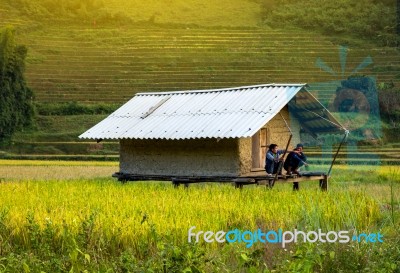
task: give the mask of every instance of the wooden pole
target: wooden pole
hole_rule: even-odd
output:
[[[331,171],[334,163],[336,159],[342,145],[345,141],[349,133],[348,129],[347,131],[346,129],[345,134],[341,142],[340,143],[335,155],[331,163],[331,165],[327,174],[327,176],[330,176]]]
[[[320,181],[320,187],[322,191],[327,191],[328,189],[328,175],[324,175],[322,180],[321,178]]]
[[[270,187],[272,188],[274,185],[276,180],[279,173],[282,169],[283,165],[283,160],[282,163],[279,163],[279,166],[277,171],[272,182]],[[292,134],[291,134],[287,143],[285,151],[282,157],[284,158],[286,154],[290,144],[290,142],[292,138]]]
[[[289,126],[284,118],[280,112],[280,114],[281,116],[284,121],[287,128],[290,134],[289,139],[287,143],[285,151],[282,157],[284,158],[286,154],[289,147],[290,143],[291,140],[293,135],[291,130]],[[274,185],[278,175],[281,170],[283,166],[283,162],[281,163],[279,163],[278,169],[274,177],[274,178],[270,184],[270,188],[272,188]]]

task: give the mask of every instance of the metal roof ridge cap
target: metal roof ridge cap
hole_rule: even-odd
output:
[[[275,113],[275,112],[267,110],[241,110],[229,111],[221,110],[223,111],[209,112],[192,112],[177,114],[171,113],[173,114],[168,114],[166,115],[162,114],[150,115],[153,117],[175,117],[194,116],[203,116],[208,115],[227,114],[247,113],[265,113],[263,114],[271,113]],[[130,117],[135,117],[140,118],[140,116],[132,116]]]
[[[307,86],[307,83],[271,83],[267,84],[263,84],[246,86],[232,87],[223,88],[215,89],[211,89],[189,90],[168,91],[162,92],[144,92],[136,93],[135,96],[154,95],[160,95],[179,94],[202,93],[214,92],[231,91],[243,89],[255,88],[259,87],[284,86],[288,86],[292,87],[294,86],[301,87],[303,88]]]

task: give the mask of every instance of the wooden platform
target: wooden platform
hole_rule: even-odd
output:
[[[142,175],[118,173],[112,175],[122,182],[133,181],[147,181],[151,180],[158,181],[172,181],[173,186],[178,187],[182,184],[186,187],[193,183],[213,182],[232,183],[235,187],[240,189],[247,185],[263,185],[272,188],[275,175],[268,176],[264,171],[257,171],[238,176],[179,176],[151,175]],[[289,176],[283,175],[278,175],[274,183],[282,183],[280,182],[288,183],[310,181],[319,181],[320,189],[326,191],[328,188],[328,177],[325,173],[319,172],[305,172],[300,174],[302,176],[294,175]]]
[[[296,182],[313,181],[317,180],[321,189],[326,191],[328,188],[328,176],[322,172],[314,173],[309,172],[305,172],[300,176],[294,174],[290,176],[284,175],[278,175],[274,183],[291,183]],[[241,176],[233,180],[235,187],[240,188],[244,188],[242,186],[255,184],[260,185],[265,185],[272,189],[275,175],[267,176],[265,172],[252,172]]]

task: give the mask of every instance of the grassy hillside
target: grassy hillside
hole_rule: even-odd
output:
[[[200,0],[166,0],[162,1],[152,0],[145,1],[135,0],[128,1],[114,0],[107,1],[101,0],[54,0],[50,1],[46,0],[4,0],[17,16],[29,18],[39,22],[58,21],[70,22],[73,21],[85,24],[113,24],[147,22],[165,24],[196,25],[203,26],[255,27],[261,23],[261,6],[257,1],[241,0],[204,1]],[[10,20],[15,20],[15,16],[10,16]]]
[[[386,46],[396,46],[399,42],[399,38],[396,34],[396,1],[390,0],[362,0],[358,1],[340,0],[335,1],[323,0],[278,0],[272,1],[264,0],[262,2],[265,8],[264,17],[267,24],[277,27],[285,27],[289,25],[297,26],[306,30],[315,30],[326,36],[330,36],[340,34],[344,34],[359,38],[363,41],[374,41]]]
[[[238,1],[219,2],[194,0],[188,1],[117,1],[87,0],[83,1],[7,0],[0,13],[3,19],[0,25],[11,24],[16,26],[19,42],[28,46],[29,50],[26,74],[28,83],[35,91],[37,100],[42,102],[67,101],[120,103],[125,101],[137,92],[214,88],[272,82],[299,82],[316,83],[342,79],[354,74],[374,76],[379,84],[392,82],[399,87],[400,75],[400,56],[396,47],[382,46],[376,43],[376,37],[392,34],[395,21],[394,4],[364,0],[357,4],[345,0],[341,0],[339,9],[335,11],[333,3],[297,0],[293,1]],[[343,61],[339,53],[339,45],[348,46],[347,58]],[[368,56],[372,62],[363,69],[353,72]],[[332,70],[329,74],[315,63],[321,60]],[[326,94],[316,93],[327,98],[332,97],[331,90]],[[331,24],[341,29],[330,29]],[[377,23],[379,15],[383,20]],[[330,10],[323,12],[324,7]]]
[[[162,28],[158,26],[146,27],[128,27],[120,29],[108,28],[70,28],[55,26],[29,31],[29,36],[21,31],[20,42],[30,45],[26,75],[29,85],[35,90],[38,101],[123,102],[127,100],[137,92],[214,88],[272,82],[304,82],[311,83],[344,79],[369,55],[374,63],[357,73],[375,76],[378,82],[394,81],[397,86],[400,79],[400,54],[395,48],[383,48],[354,42],[349,47],[346,63],[346,71],[342,75],[338,44],[332,43],[331,39],[303,31],[252,29],[241,30],[237,29]],[[315,65],[319,57],[338,74],[331,75]]]
[[[385,86],[390,83],[395,89],[400,87],[400,53],[394,45],[397,36],[393,36],[394,14],[393,3],[364,0],[357,4],[342,0],[340,9],[334,9],[333,3],[300,0],[292,1],[199,1],[117,1],[87,0],[83,1],[5,0],[0,8],[0,26],[11,24],[16,28],[18,42],[29,47],[26,74],[28,85],[36,92],[36,100],[41,106],[50,104],[58,109],[59,103],[76,102],[87,104],[100,103],[110,105],[109,110],[125,102],[138,92],[215,88],[275,82],[308,82],[315,95],[328,105],[341,81],[351,75],[366,75],[375,78],[378,86]],[[62,118],[62,114],[48,112],[38,119],[38,131],[21,133],[15,137],[12,151],[24,154],[36,152],[45,153],[77,154],[73,143],[68,148],[63,144],[49,144],[55,141],[74,142],[79,134],[96,122],[102,116],[80,116]],[[81,126],[75,126],[76,120],[92,120],[92,123],[80,122]],[[323,12],[324,7],[330,7],[329,12]],[[366,16],[370,12],[374,15]]]

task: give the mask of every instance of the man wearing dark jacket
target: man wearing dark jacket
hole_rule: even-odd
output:
[[[306,162],[307,158],[304,154],[303,151],[303,144],[298,143],[294,150],[290,152],[286,159],[284,163],[284,168],[287,172],[287,175],[298,174],[296,175],[300,176],[300,173],[298,172],[298,168],[304,165],[306,166],[308,165]],[[298,182],[294,182],[293,185],[293,189],[298,191],[299,187],[299,186]]]
[[[281,165],[283,161],[283,155],[285,151],[286,150],[282,150],[278,149],[278,145],[276,144],[271,144],[266,154],[265,165],[265,169],[267,173],[267,175],[275,174],[280,171],[282,165]]]

